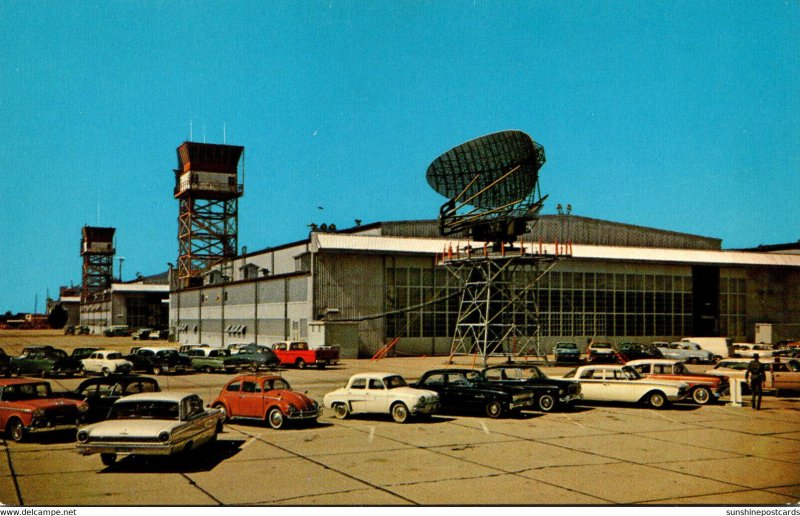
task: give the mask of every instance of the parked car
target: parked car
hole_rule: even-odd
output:
[[[672,342],[667,346],[661,345],[658,349],[662,352],[663,358],[684,361],[690,364],[707,363],[713,363],[720,358],[710,351],[703,349],[699,344],[691,342],[682,341],[680,342]]]
[[[729,384],[725,377],[703,373],[693,373],[687,369],[684,363],[680,361],[667,359],[641,359],[629,361],[626,365],[633,367],[643,375],[656,379],[674,380],[684,382],[689,385],[689,395],[696,404],[703,405],[717,400],[728,392]]]
[[[255,346],[255,343],[231,343],[227,345],[227,348],[231,353],[233,355],[237,354],[240,349],[251,345]]]
[[[229,419],[234,418],[249,419],[265,421],[274,429],[284,428],[287,423],[315,422],[321,412],[318,403],[304,394],[293,390],[287,381],[282,377],[273,375],[245,375],[235,377],[226,384],[212,403],[212,407],[222,409]]]
[[[126,325],[113,325],[106,328],[103,332],[103,334],[108,337],[121,336],[132,336],[133,330]]]
[[[177,350],[173,348],[163,347],[140,347],[131,349],[132,353],[123,357],[132,363],[132,371],[142,371],[158,375],[162,373],[179,373],[191,370],[191,360],[187,357],[179,354]]]
[[[427,417],[440,409],[440,399],[438,394],[431,390],[409,386],[403,377],[397,374],[384,372],[354,374],[345,387],[327,393],[324,397],[324,407],[332,409],[336,418],[343,419],[353,414],[375,413],[382,414],[390,414],[395,422],[402,423],[406,422],[410,416]]]
[[[621,363],[623,363],[634,360],[649,359],[659,359],[663,358],[662,352],[655,346],[651,344],[643,344],[624,342],[617,345],[617,355]]]
[[[133,340],[148,340],[150,337],[150,335],[154,330],[150,328],[141,328],[134,332],[133,332],[132,336]]]
[[[739,343],[732,343],[732,357],[751,358],[757,353],[762,358],[770,358],[774,355],[775,350],[771,345],[763,344]]]
[[[658,380],[646,378],[630,365],[609,364],[581,366],[565,374],[564,378],[573,379],[581,383],[584,401],[623,402],[645,404],[658,409],[667,407],[670,403],[684,399],[689,395],[689,387],[686,383],[667,380]]]
[[[70,399],[54,395],[48,382],[24,378],[2,378],[0,382],[0,429],[4,430],[8,438],[18,442],[23,441],[27,435],[44,432],[75,430],[81,422],[88,409],[88,405],[82,401]]]
[[[206,409],[202,400],[197,394],[173,392],[147,392],[124,397],[114,403],[106,420],[81,428],[77,433],[77,447],[84,456],[100,452],[102,463],[107,466],[113,466],[120,454],[169,456],[198,449],[202,445],[217,438],[218,433],[223,430],[224,413],[218,409]]]
[[[188,355],[191,361],[192,367],[195,371],[202,371],[208,373],[219,371],[229,373],[233,373],[251,367],[252,363],[247,359],[231,355],[229,350],[216,348],[204,347],[198,347],[189,351]]]
[[[114,375],[107,377],[91,378],[83,381],[75,390],[60,394],[66,397],[85,401],[88,406],[88,410],[85,418],[87,422],[93,422],[105,419],[108,415],[112,405],[122,397],[145,392],[160,392],[161,390],[157,380],[149,377],[137,375]]]
[[[509,364],[486,367],[482,372],[489,383],[500,385],[525,387],[535,393],[535,407],[542,411],[547,412],[557,409],[569,408],[577,400],[581,399],[581,385],[577,382],[561,379],[548,378],[535,364]]]
[[[617,357],[616,352],[611,344],[607,342],[599,342],[592,341],[587,348],[587,362],[592,363],[612,363],[617,362]]]
[[[43,377],[60,375],[67,376],[73,376],[81,371],[81,362],[68,356],[66,352],[62,350],[48,346],[46,347],[33,347],[25,348],[22,355],[11,359],[12,374],[25,375],[34,375]]]
[[[553,350],[554,356],[556,362],[579,362],[581,353],[576,343],[569,342],[557,342]]]
[[[794,359],[775,361],[769,358],[762,361],[765,371],[765,380],[762,389],[772,391],[795,391],[800,390],[800,360]],[[749,358],[728,358],[720,361],[712,368],[705,372],[709,374],[728,377],[729,379],[744,380],[746,375],[747,365],[753,360]]]
[[[11,375],[12,368],[11,367],[11,357],[0,347],[0,374],[1,374],[7,377]]]
[[[491,418],[498,418],[505,414],[515,412],[534,407],[536,396],[534,392],[524,387],[495,384],[488,381],[481,371],[475,370],[455,369],[439,369],[426,372],[413,386],[419,388],[438,392],[442,410],[457,412],[463,411],[480,412]]]
[[[103,348],[95,347],[80,347],[78,348],[74,348],[71,353],[70,357],[79,361],[90,356],[94,352]]]
[[[81,360],[82,373],[96,373],[104,376],[108,376],[112,374],[127,374],[131,372],[132,367],[132,363],[124,358],[121,352],[113,350],[97,350],[88,357]]]
[[[339,349],[332,347],[325,347],[310,349],[308,343],[304,341],[290,341],[276,343],[272,345],[272,350],[280,361],[280,365],[285,366],[292,366],[302,369],[309,365],[315,365],[322,370],[327,366],[336,364],[339,360]]]
[[[265,346],[250,344],[240,348],[236,354],[236,358],[242,358],[251,362],[253,370],[262,369],[274,369],[279,365],[280,361],[279,359],[271,349]]]

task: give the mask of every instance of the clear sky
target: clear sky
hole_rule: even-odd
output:
[[[443,199],[425,182],[425,169],[438,155],[469,139],[505,129],[524,130],[545,148],[547,159],[540,176],[542,192],[550,196],[543,213],[554,213],[557,203],[571,203],[574,214],[720,238],[727,249],[800,240],[800,3],[796,1],[438,1],[350,1],[37,2],[0,0],[0,243],[0,312],[43,310],[46,292],[57,298],[58,286],[81,283],[80,230],[85,224],[117,227],[117,256],[124,256],[123,279],[162,272],[177,259],[177,201],[172,198],[177,147],[186,139],[245,146],[245,195],[240,201],[239,244],[252,251],[306,238],[310,222],[351,226],[354,222],[435,218]]]

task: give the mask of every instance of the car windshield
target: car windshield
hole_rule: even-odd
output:
[[[175,350],[161,350],[163,351],[158,351],[155,356],[164,357],[169,357],[177,355],[177,351]]]
[[[118,353],[110,353],[106,355],[106,358],[109,359],[121,359],[123,358],[122,354],[117,352]]]
[[[611,345],[607,343],[592,343],[591,346],[592,348],[597,349],[606,349],[611,348]]]
[[[395,376],[391,376],[384,378],[384,383],[388,389],[403,387],[407,386],[407,383],[402,376],[396,375]]]
[[[114,404],[109,415],[108,419],[146,419],[175,420],[179,420],[179,406],[177,402],[161,401],[122,401]]]
[[[626,378],[630,380],[634,380],[644,378],[637,370],[629,366],[625,366],[621,368],[624,373]]]
[[[4,388],[0,397],[4,401],[18,401],[31,400],[39,398],[48,398],[51,394],[50,384],[46,383],[29,383],[25,384],[9,385]]]
[[[557,343],[557,348],[562,349],[577,349],[577,345],[573,343],[559,343],[558,345]]]

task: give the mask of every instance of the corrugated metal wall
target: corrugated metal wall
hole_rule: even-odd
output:
[[[372,314],[379,314],[385,312],[384,269],[384,258],[379,255],[355,255],[340,253],[318,253],[314,265],[314,315],[317,320],[326,317],[326,311],[336,309],[337,313],[327,315],[334,320],[356,318]],[[371,356],[383,342],[385,331],[385,317],[359,322],[359,355],[363,357]]]

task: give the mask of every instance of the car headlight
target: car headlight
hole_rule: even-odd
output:
[[[82,443],[84,443],[88,442],[89,438],[89,432],[85,430],[81,430],[77,432],[77,440]]]
[[[158,438],[161,442],[165,443],[169,442],[171,437],[169,432],[164,431],[164,432],[159,433]]]
[[[82,403],[78,405],[77,408],[79,412],[84,413],[88,412],[89,408],[88,404],[84,403]]]
[[[287,410],[288,414],[293,415],[297,413],[298,411],[296,407],[290,404]]]
[[[35,418],[37,418],[41,417],[45,415],[45,410],[40,408],[37,409],[36,409],[32,412],[32,416]]]

